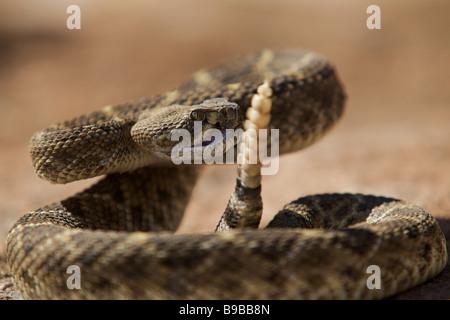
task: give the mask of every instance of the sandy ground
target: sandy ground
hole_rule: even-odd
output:
[[[199,68],[212,66],[238,55],[269,47],[304,47],[323,53],[334,62],[345,85],[349,97],[347,110],[341,122],[319,143],[301,152],[281,157],[279,174],[265,177],[263,182],[264,226],[283,205],[303,195],[328,192],[358,192],[396,197],[417,203],[438,218],[446,235],[450,240],[450,121],[449,58],[450,3],[446,1],[378,1],[381,11],[381,30],[369,30],[366,25],[368,1],[319,1],[214,1],[146,1],[130,0],[120,5],[106,0],[77,2],[83,12],[81,30],[67,30],[66,25],[68,1],[46,1],[3,0],[0,5],[0,237],[0,298],[17,298],[8,277],[4,240],[14,221],[28,211],[68,196],[93,183],[88,181],[64,185],[52,185],[35,177],[27,151],[28,140],[34,132],[49,125],[107,105],[164,92],[177,87]],[[179,232],[213,231],[233,189],[235,170],[233,166],[209,167],[197,186]],[[442,274],[431,281],[395,298],[402,299],[450,299],[450,267]]]

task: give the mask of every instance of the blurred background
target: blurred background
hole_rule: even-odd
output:
[[[285,0],[167,1],[129,0],[125,2],[98,1],[1,0],[0,11],[0,240],[0,277],[8,274],[4,256],[7,231],[21,215],[46,204],[60,200],[92,184],[95,179],[66,185],[52,185],[34,175],[27,149],[28,140],[35,131],[110,104],[117,104],[175,89],[200,68],[210,67],[238,56],[265,48],[304,47],[327,55],[336,67],[348,94],[347,109],[341,121],[323,140],[307,149],[281,158],[279,174],[263,178],[264,226],[283,205],[303,195],[330,192],[358,192],[402,198],[418,204],[438,218],[444,231],[450,238],[450,38],[450,2],[445,0],[421,1],[403,0],[391,1],[333,0],[310,1]],[[196,188],[179,232],[213,231],[226,205],[235,183],[235,166],[209,166]],[[448,266],[445,273],[435,280],[398,298],[450,298],[450,272]],[[381,8],[381,30],[368,30],[366,7],[375,3]],[[74,3],[81,8],[81,30],[68,30],[66,8]]]

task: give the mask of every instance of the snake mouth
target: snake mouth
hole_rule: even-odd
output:
[[[223,163],[224,155],[227,155],[226,161],[234,161],[234,148],[239,143],[243,130],[241,129],[227,129],[223,132],[212,132],[216,134],[208,134],[207,130],[200,141],[190,141],[187,143],[181,143],[177,145],[170,150],[171,158],[174,163],[179,163],[181,157],[185,163],[192,163],[187,161],[193,160],[196,163],[204,163],[208,164],[217,163]],[[228,152],[233,150],[231,160],[228,159]]]

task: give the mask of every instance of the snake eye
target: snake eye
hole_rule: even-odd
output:
[[[206,116],[206,114],[204,112],[200,111],[192,111],[191,114],[191,118],[196,121],[201,121],[205,120]]]

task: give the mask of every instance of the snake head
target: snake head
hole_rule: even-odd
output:
[[[192,121],[201,121],[204,131],[211,129],[217,129],[221,130],[232,129],[242,126],[242,121],[243,119],[241,111],[238,105],[221,98],[215,98],[217,99],[206,100],[201,104],[192,107],[189,112],[189,116]]]
[[[217,147],[217,144],[225,141],[227,142],[222,144],[220,152],[224,152],[228,149],[236,144],[239,133],[236,133],[236,129],[241,129],[243,124],[243,116],[239,105],[233,103],[221,98],[206,100],[200,104],[191,106],[181,105],[172,105],[158,109],[152,110],[141,116],[131,130],[131,135],[136,143],[157,157],[174,160],[170,157],[172,157],[174,149],[189,152],[196,150],[202,152],[207,148]],[[232,134],[234,139],[227,139]]]

